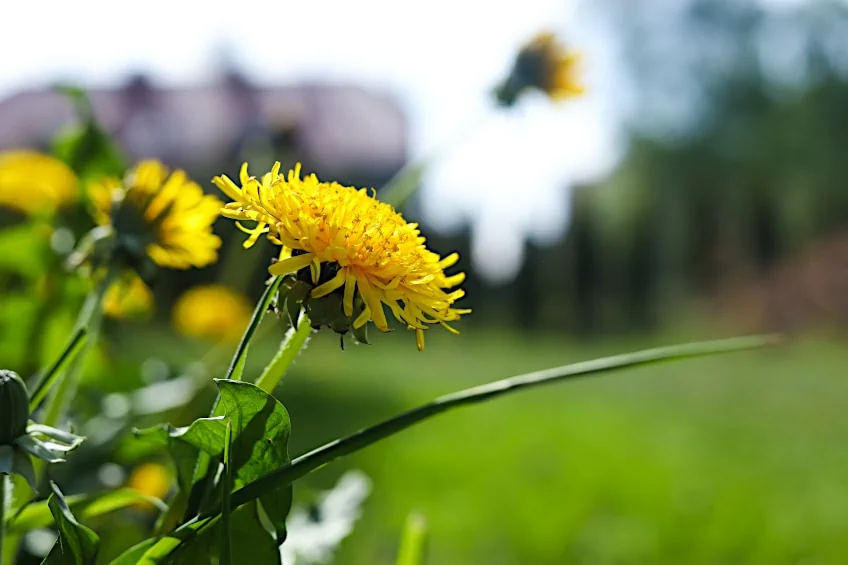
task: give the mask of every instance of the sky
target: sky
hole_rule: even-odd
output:
[[[410,121],[411,158],[425,157],[440,149],[440,157],[425,177],[422,202],[426,225],[448,232],[470,221],[474,238],[472,259],[483,275],[495,280],[509,280],[520,266],[524,238],[548,241],[560,235],[568,219],[568,188],[604,177],[620,159],[624,147],[618,125],[627,100],[617,79],[610,35],[589,20],[580,0],[523,0],[517,1],[445,0],[411,3],[386,0],[237,1],[229,3],[151,0],[136,4],[88,0],[44,3],[13,1],[4,3],[2,14],[6,25],[0,37],[0,52],[8,54],[0,64],[0,98],[21,89],[43,86],[61,78],[92,86],[120,85],[129,72],[140,70],[162,85],[185,85],[214,80],[224,51],[259,84],[292,84],[303,80],[350,81],[391,93],[402,103]],[[582,72],[589,94],[557,106],[540,96],[530,95],[511,111],[495,110],[489,99],[490,88],[505,74],[519,45],[543,28],[555,31],[583,54]]]

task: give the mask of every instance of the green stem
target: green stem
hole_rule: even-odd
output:
[[[467,122],[465,126],[455,132],[453,136],[445,140],[430,152],[417,159],[409,161],[379,190],[379,196],[382,201],[391,205],[397,209],[401,209],[407,201],[417,190],[421,185],[422,179],[427,169],[443,155],[449,153],[459,141],[464,140],[479,127],[489,113],[485,113],[480,116],[476,116]]]
[[[427,536],[427,525],[426,520],[421,514],[413,513],[408,516],[404,529],[398,553],[396,565],[422,565],[423,562]]]
[[[281,343],[279,350],[256,381],[256,385],[269,394],[273,392],[298,354],[305,346],[312,331],[309,316],[302,310],[296,328],[289,329]]]
[[[33,413],[39,408],[41,403],[48,393],[55,381],[60,375],[66,363],[76,355],[83,344],[87,334],[87,330],[83,327],[79,327],[74,333],[69,341],[54,363],[48,367],[39,378],[30,397],[30,412]]]
[[[49,397],[41,423],[54,427],[61,423],[78,388],[84,362],[88,354],[98,339],[103,313],[103,303],[106,292],[117,274],[114,269],[110,269],[104,278],[88,296],[82,308],[76,324],[75,331],[86,327],[88,331],[88,338],[77,355],[71,362],[63,377],[59,379],[53,394]]]
[[[2,565],[5,533],[6,525],[6,491],[8,487],[9,480],[8,476],[4,474],[5,475],[0,475],[0,565]]]

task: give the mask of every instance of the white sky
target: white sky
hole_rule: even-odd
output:
[[[616,80],[610,37],[581,14],[579,0],[434,0],[414,3],[385,0],[240,0],[236,2],[200,2],[192,0],[148,0],[140,4],[86,0],[42,3],[11,0],[2,6],[4,25],[0,40],[0,97],[60,79],[79,81],[84,85],[119,85],[130,71],[142,70],[164,84],[196,83],[213,79],[224,46],[255,81],[270,84],[292,83],[305,79],[353,81],[392,92],[405,104],[412,127],[412,156],[424,155],[450,139],[452,150],[427,174],[423,207],[429,224],[447,230],[470,218],[475,234],[474,261],[490,278],[510,278],[520,264],[522,239],[527,236],[544,240],[559,235],[567,220],[567,188],[574,183],[603,176],[615,165],[622,148],[615,129],[626,104]],[[556,107],[540,97],[529,97],[510,113],[492,111],[488,92],[508,69],[517,48],[540,29],[554,29],[584,53],[583,71],[590,93],[584,98]],[[457,136],[473,122],[472,135]]]

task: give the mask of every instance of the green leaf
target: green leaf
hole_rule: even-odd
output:
[[[57,486],[51,481],[50,485],[53,492],[48,499],[48,505],[56,523],[59,533],[59,538],[47,557],[43,560],[42,565],[95,565],[100,541],[98,536],[90,529],[79,523],[73,515],[63,495]]]
[[[144,495],[133,489],[124,488],[104,493],[74,495],[65,498],[65,502],[72,512],[84,520],[92,518],[140,503],[150,503],[161,509],[166,507],[161,500]],[[9,532],[25,532],[33,529],[51,526],[53,520],[48,501],[39,501],[23,507],[9,522],[7,526]]]
[[[58,90],[67,96],[73,104],[79,120],[82,125],[66,128],[58,133],[52,143],[53,153],[67,164],[84,180],[105,176],[121,176],[127,167],[126,159],[116,145],[96,121],[91,105],[82,89],[69,86],[61,86]]]
[[[136,435],[165,444],[171,439],[177,439],[196,447],[211,457],[222,457],[224,451],[227,422],[232,425],[232,449],[233,489],[240,489],[261,476],[289,462],[288,447],[290,432],[290,418],[284,406],[275,398],[251,383],[228,380],[215,380],[219,390],[220,400],[212,417],[198,419],[189,426],[181,428],[160,427],[139,431]],[[285,521],[291,506],[291,485],[284,485],[262,494],[263,507],[277,530],[280,542],[284,539]]]
[[[232,565],[278,565],[282,562],[277,542],[271,534],[264,527],[261,521],[256,504],[247,504],[234,511],[232,515],[232,528],[231,535],[233,542],[233,558]]]
[[[265,529],[259,516],[256,502],[243,506],[233,511],[229,535],[224,532],[226,528],[222,519],[210,527],[203,528],[197,536],[187,541],[175,555],[174,565],[196,565],[200,563],[208,563],[216,558],[221,565],[272,565],[281,563],[281,557],[277,542],[272,534]],[[221,545],[220,541],[228,536],[232,542],[232,560],[227,562],[220,552]]]
[[[133,433],[137,439],[167,448],[175,464],[177,475],[177,481],[181,492],[188,492],[191,487],[191,481],[198,450],[188,443],[173,441],[172,434],[176,429],[166,423],[149,428],[141,429],[134,429]]]
[[[45,236],[43,228],[34,222],[4,227],[0,232],[0,271],[15,273],[29,279],[34,279],[43,275],[47,267],[47,262],[49,255],[49,239]]]
[[[145,552],[157,542],[157,538],[149,538],[133,546],[119,555],[119,556],[111,561],[108,565],[137,565]]]
[[[19,450],[15,450],[12,472],[17,474],[23,477],[33,492],[37,492],[37,481],[33,464],[29,455]]]

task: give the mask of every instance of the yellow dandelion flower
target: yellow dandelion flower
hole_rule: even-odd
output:
[[[127,482],[127,486],[146,496],[161,499],[166,496],[171,486],[172,476],[168,468],[159,463],[151,462],[147,462],[137,466],[132,470]],[[152,509],[156,508],[152,504],[145,502],[140,502],[135,506],[140,509]]]
[[[104,297],[103,310],[104,314],[112,318],[121,319],[139,318],[148,314],[152,309],[154,300],[153,293],[140,277],[130,271],[128,275],[114,283],[108,288]]]
[[[362,328],[370,319],[380,331],[389,331],[384,306],[388,306],[395,318],[416,332],[416,341],[420,351],[424,346],[424,332],[430,324],[439,324],[454,333],[458,333],[448,324],[471,310],[453,308],[454,303],[464,295],[463,289],[450,290],[463,282],[465,273],[446,275],[444,271],[458,261],[456,252],[443,258],[427,248],[416,223],[409,223],[389,205],[379,201],[365,189],[358,189],[333,182],[322,182],[313,174],[301,178],[300,164],[286,176],[279,174],[280,165],[278,161],[270,172],[259,179],[249,176],[246,163],[241,167],[240,187],[226,176],[215,177],[213,181],[232,201],[221,212],[224,217],[257,222],[251,229],[236,224],[250,236],[244,245],[249,248],[263,234],[282,247],[281,258],[268,269],[271,274],[279,276],[296,273],[312,280],[310,300],[332,295],[338,297],[344,314],[354,329]],[[361,311],[354,316],[356,300],[362,301]]]
[[[218,216],[222,203],[215,195],[208,195],[181,170],[175,170],[169,175],[168,169],[159,161],[147,160],[141,162],[121,179],[109,177],[91,184],[88,188],[93,207],[93,216],[99,225],[113,227],[118,237],[131,252],[144,253],[159,266],[180,269],[206,266],[217,261],[217,251],[221,244],[220,238],[212,233],[212,224]]]
[[[244,296],[222,285],[206,285],[192,288],[183,294],[173,308],[173,322],[178,331],[192,337],[220,340],[237,343],[248,324],[252,314],[252,306]]]
[[[41,212],[51,212],[77,200],[78,195],[77,177],[67,165],[54,158],[31,150],[0,151],[0,205],[14,209],[26,214]]]
[[[569,50],[557,40],[553,33],[545,32],[536,35],[520,49],[507,80],[496,90],[496,96],[501,103],[508,106],[513,105],[523,91],[534,88],[543,92],[553,100],[558,101],[578,96],[584,93],[586,89],[580,84],[576,69],[580,58],[578,54]]]

